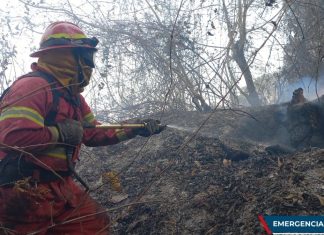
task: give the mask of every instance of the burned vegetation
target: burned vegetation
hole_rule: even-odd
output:
[[[78,170],[93,188],[90,194],[110,210],[113,234],[262,234],[263,230],[258,220],[258,214],[281,215],[322,215],[324,211],[324,191],[323,184],[324,150],[320,147],[324,145],[323,130],[323,98],[310,102],[303,98],[302,90],[296,90],[290,103],[238,110],[217,110],[205,124],[204,122],[212,113],[201,113],[193,112],[165,114],[163,121],[170,126],[164,132],[149,139],[138,137],[118,145],[92,149],[84,149],[83,158]],[[115,172],[114,181],[104,176],[108,172]],[[203,122],[203,128],[196,132]]]

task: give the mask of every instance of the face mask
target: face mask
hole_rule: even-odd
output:
[[[71,51],[73,51],[74,57],[77,62],[78,69],[79,73],[77,79],[79,86],[80,87],[84,87],[88,85],[91,77],[92,71],[95,66],[94,59],[94,57],[96,50],[91,49],[87,48],[75,48]]]
[[[82,87],[84,87],[88,85],[89,84],[92,73],[92,69],[93,70],[90,66],[84,65],[81,64],[82,69],[84,78],[84,83],[83,81]]]

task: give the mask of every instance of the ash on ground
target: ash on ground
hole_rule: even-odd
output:
[[[321,145],[324,141],[313,131],[316,138],[314,144],[309,136],[309,128],[305,131],[305,120],[297,121],[294,125],[290,125],[293,115],[287,114],[289,104],[285,104],[238,110],[217,110],[195,136],[196,130],[210,117],[211,113],[188,112],[165,114],[162,121],[171,125],[163,132],[149,138],[137,137],[131,140],[112,146],[92,148],[85,148],[77,170],[92,188],[91,195],[110,211],[113,234],[260,234],[264,232],[258,220],[258,214],[279,215],[324,215],[324,150]],[[120,182],[114,182],[104,177],[107,172],[116,172]],[[307,137],[292,145],[292,135],[296,132]]]

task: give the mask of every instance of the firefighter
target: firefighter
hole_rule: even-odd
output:
[[[32,72],[17,79],[6,93],[1,102],[0,131],[0,234],[81,234],[109,234],[109,217],[104,211],[73,178],[77,176],[73,168],[78,158],[81,143],[87,146],[101,146],[115,144],[138,135],[147,136],[163,131],[157,120],[149,119],[145,120],[145,127],[134,129],[127,129],[109,130],[92,128],[88,129],[83,128],[83,123],[98,124],[92,112],[81,93],[88,84],[94,67],[94,57],[98,40],[94,38],[88,38],[85,34],[77,25],[67,22],[56,22],[49,25],[42,36],[39,49],[30,56],[38,58],[38,62],[32,64]]]

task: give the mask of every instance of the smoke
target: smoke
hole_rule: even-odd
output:
[[[307,76],[302,78],[298,81],[293,83],[288,84],[282,91],[282,93],[279,98],[279,103],[287,102],[291,100],[293,91],[301,87],[304,91],[304,97],[308,100],[313,100],[320,96],[324,95],[324,84],[323,79],[319,79],[316,85],[316,79]]]

